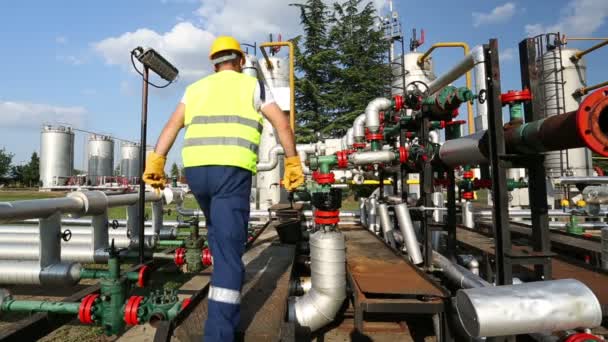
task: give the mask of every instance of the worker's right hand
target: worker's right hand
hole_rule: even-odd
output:
[[[164,189],[164,185],[166,184],[166,181],[164,169],[166,161],[166,157],[161,155],[154,152],[151,152],[146,159],[146,165],[144,173],[142,177],[144,182],[152,187],[157,190]]]
[[[285,188],[289,191],[294,191],[305,182],[301,161],[298,155],[294,156],[285,158],[285,170],[283,180],[283,184]]]

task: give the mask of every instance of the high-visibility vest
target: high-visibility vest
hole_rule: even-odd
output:
[[[253,101],[255,89],[258,82],[257,78],[233,71],[221,71],[195,82],[186,89],[185,98],[186,107],[185,118],[186,133],[182,153],[183,162],[185,167],[209,165],[221,165],[241,167],[256,173],[257,155],[263,123],[263,117],[255,110]]]

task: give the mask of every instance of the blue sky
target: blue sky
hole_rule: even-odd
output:
[[[287,4],[298,1],[257,0],[107,0],[102,2],[67,0],[46,1],[14,0],[0,2],[0,37],[2,54],[0,68],[4,80],[0,84],[0,146],[15,154],[14,162],[19,163],[28,159],[31,152],[39,150],[39,134],[41,123],[68,123],[78,128],[96,131],[126,139],[137,140],[139,136],[140,100],[141,83],[129,64],[129,51],[139,45],[154,47],[167,56],[180,70],[181,79],[169,88],[150,92],[148,139],[154,142],[166,120],[181,97],[186,85],[209,72],[210,68],[207,58],[208,46],[217,34],[233,34],[244,42],[263,42],[269,33],[281,33],[286,39],[299,33],[298,11]],[[437,41],[464,41],[472,46],[484,43],[493,37],[499,38],[504,90],[520,88],[517,43],[529,34],[558,30],[569,36],[608,36],[608,0],[550,0],[528,1],[519,0],[451,1],[396,1],[395,5],[407,34],[413,27],[426,29],[426,42],[421,51]],[[608,79],[608,68],[605,64],[608,49],[587,57],[589,85]],[[445,49],[434,54],[436,74],[442,74],[461,57],[462,51]],[[85,134],[77,134],[75,168],[83,168]],[[169,156],[169,161],[181,163],[178,142]],[[387,0],[374,0],[375,4],[386,10]],[[591,43],[570,43],[571,47],[586,47]]]

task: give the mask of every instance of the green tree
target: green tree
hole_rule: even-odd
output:
[[[10,175],[14,182],[22,185],[25,184],[24,177],[25,170],[26,166],[24,165],[13,165],[11,168]]]
[[[172,178],[174,178],[179,179],[180,175],[180,171],[176,163],[174,162],[171,167],[171,169],[170,173]]]
[[[297,138],[298,142],[310,142],[316,139],[316,133],[328,133],[327,128],[332,117],[331,113],[335,105],[337,95],[334,83],[337,72],[336,61],[337,56],[336,51],[332,49],[328,34],[330,14],[323,0],[308,0],[302,4],[291,4],[300,8],[300,19],[303,27],[304,35],[293,40],[296,47],[296,66],[298,73],[298,77],[296,81],[296,102],[298,110],[298,123],[299,127]]]
[[[348,0],[341,3],[334,3],[334,14],[330,24],[332,24],[329,36],[338,55],[337,57],[340,67],[336,85],[340,91],[339,102],[334,110],[327,130],[335,134],[343,134],[344,130],[351,126],[354,119],[363,112],[369,101],[376,97],[385,96],[385,90],[391,79],[391,72],[390,67],[386,62],[386,56],[388,49],[388,43],[383,37],[384,33],[376,28],[377,12],[372,3],[364,4],[363,0]]]
[[[4,178],[7,174],[11,168],[12,159],[14,155],[13,154],[6,151],[5,148],[1,148],[3,149],[0,149],[0,178]]]
[[[31,156],[30,161],[27,165],[24,166],[23,173],[23,183],[28,185],[30,187],[34,186],[38,186],[40,179],[39,169],[40,165],[40,161],[38,156],[36,152],[33,152]]]

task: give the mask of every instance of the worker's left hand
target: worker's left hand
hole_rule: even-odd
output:
[[[299,156],[294,156],[285,158],[285,170],[283,180],[283,184],[285,188],[289,191],[294,191],[303,184],[305,180]]]
[[[164,185],[166,184],[166,180],[164,170],[165,165],[166,161],[166,157],[161,155],[154,152],[151,152],[146,159],[146,167],[144,172],[143,177],[144,182],[152,187],[158,192],[162,189],[164,189]]]

